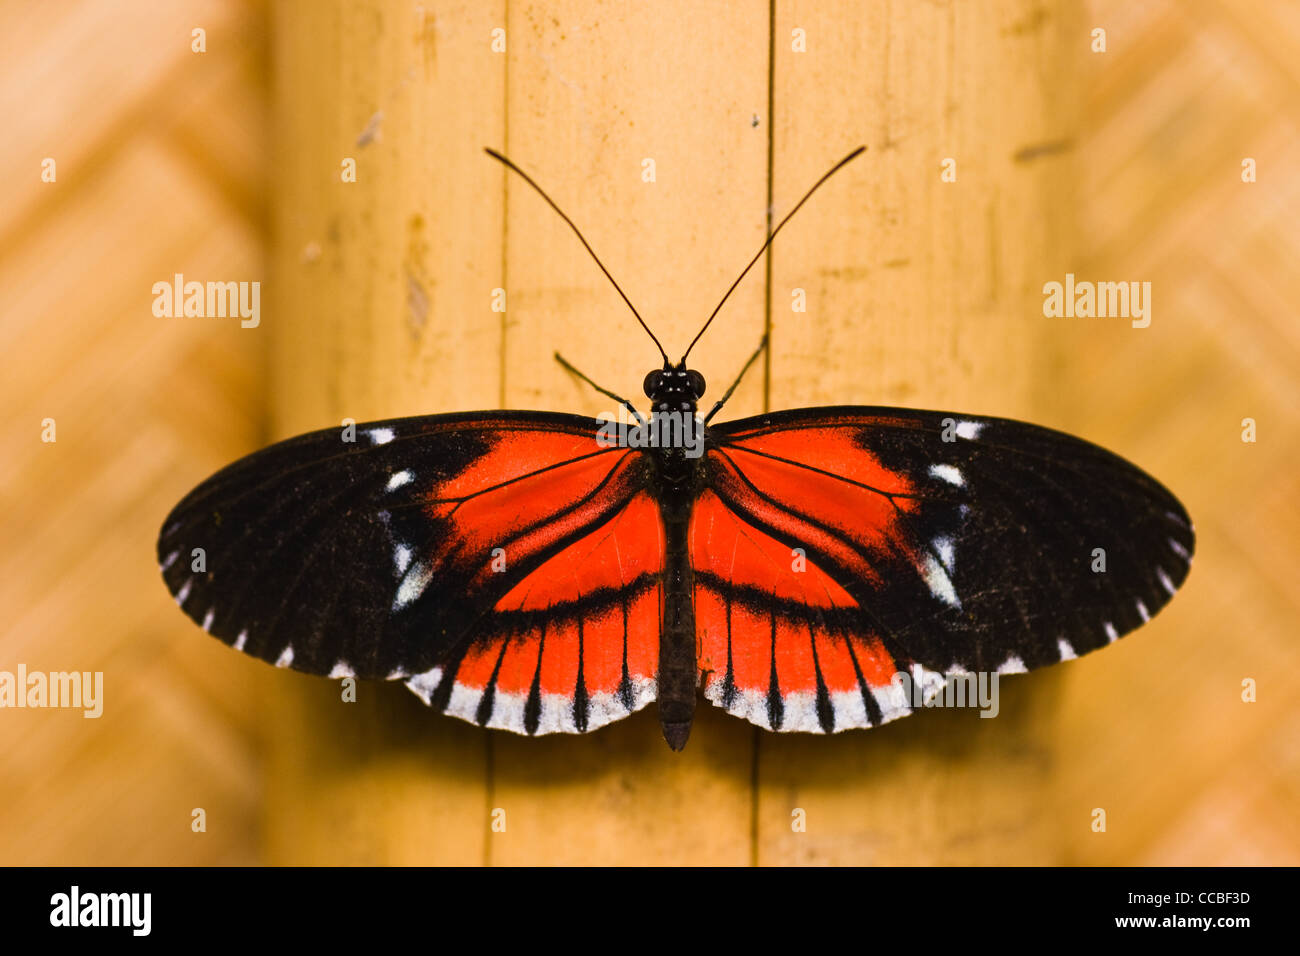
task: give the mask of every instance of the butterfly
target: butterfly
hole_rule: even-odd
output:
[[[570,226],[664,356],[642,383],[650,414],[560,362],[619,406],[619,419],[534,411],[489,411],[401,418],[322,430],[290,438],[236,461],[193,488],[165,520],[156,549],[164,580],[182,610],[212,635],[263,661],[317,675],[402,681],[434,710],[485,726],[529,734],[589,732],[656,702],[663,736],[674,751],[687,742],[699,693],[715,705],[771,731],[826,733],[881,725],[916,709],[900,675],[922,684],[959,675],[1015,673],[1066,660],[1106,645],[1148,620],[1167,603],[1188,574],[1195,538],[1186,510],[1157,480],[1115,454],[1068,434],[1013,420],[901,408],[848,406],[792,409],[712,425],[741,378],[700,418],[706,381],[686,360],[731,293],[793,215],[831,175],[866,149],[861,146],[826,173],[779,223],[675,364],[570,219],[525,172],[495,150],[487,152],[524,178]]]

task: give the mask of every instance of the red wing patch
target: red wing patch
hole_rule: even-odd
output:
[[[900,689],[892,681],[897,670],[894,659],[875,636],[861,626],[861,609],[847,591],[798,549],[792,549],[740,515],[709,489],[699,498],[692,516],[689,543],[695,574],[697,650],[705,696],[729,712],[771,730],[821,732],[873,726],[909,712]]]
[[[664,547],[662,523],[655,502],[642,490],[610,517],[540,562],[499,599],[459,662],[413,677],[407,684],[429,704],[441,700],[444,711],[482,725],[530,734],[586,732],[632,713],[655,699],[661,613],[661,577]]]
[[[432,488],[427,500],[429,517],[449,523],[455,531],[439,542],[430,556],[432,568],[445,563],[457,565],[469,573],[468,590],[476,590],[500,572],[502,562],[518,561],[543,552],[592,523],[628,497],[634,485],[633,460],[626,453],[615,455],[595,445],[594,437],[555,432],[504,433],[491,449],[462,473]]]
[[[809,550],[821,552],[856,578],[883,585],[881,570],[901,558],[915,564],[919,556],[899,524],[917,505],[914,486],[905,476],[889,471],[842,430],[826,428],[774,433],[737,439],[710,456],[711,484],[728,503],[760,520],[786,539],[803,542]]]

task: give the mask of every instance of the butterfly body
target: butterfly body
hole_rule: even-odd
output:
[[[664,530],[664,609],[660,640],[657,704],[663,736],[673,750],[682,750],[688,738],[696,704],[698,672],[693,592],[694,579],[689,550],[689,532],[692,507],[704,483],[703,458],[688,454],[688,447],[700,447],[691,433],[696,429],[705,430],[701,437],[707,447],[707,427],[697,421],[698,401],[705,391],[705,380],[700,373],[681,366],[650,372],[644,380],[644,390],[652,405],[652,422],[667,415],[678,425],[681,441],[660,442],[652,453],[657,501]]]

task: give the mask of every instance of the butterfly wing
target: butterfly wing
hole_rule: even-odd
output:
[[[729,711],[771,729],[821,732],[875,725],[909,712],[916,701],[893,677],[900,672],[930,688],[950,674],[1023,671],[1087,653],[1137,627],[1164,606],[1187,575],[1195,538],[1185,509],[1167,490],[1142,470],[1098,446],[1059,432],[1011,420],[892,408],[845,407],[790,410],[713,426],[707,456],[708,485],[693,516],[690,547],[696,573],[697,626],[706,696]]]
[[[292,438],[237,461],[194,488],[167,518],[157,548],[165,582],[185,612],[215,637],[266,661],[321,676],[402,679],[429,705],[480,724],[528,733],[587,731],[632,712],[654,698],[664,531],[647,487],[647,462],[639,452],[597,445],[598,421],[560,414],[503,412],[399,419],[356,425],[349,442],[346,429],[328,429]]]

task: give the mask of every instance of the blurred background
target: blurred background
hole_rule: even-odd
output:
[[[0,669],[103,671],[103,717],[67,710],[0,710],[0,864],[502,863],[512,862],[1300,864],[1300,645],[1296,644],[1300,378],[1300,8],[1292,2],[980,0],[960,4],[487,2],[2,1],[0,13],[0,107],[9,137],[0,155],[0,419],[6,450],[0,471]],[[660,335],[680,347],[762,239],[768,209],[781,216],[823,169],[861,141],[871,148],[782,233],[767,269],[748,279],[697,354],[712,384],[728,380],[770,323],[774,350],[729,411],[835,402],[943,407],[1019,417],[1070,430],[1131,458],[1177,493],[1195,519],[1199,545],[1189,583],[1157,620],[1103,653],[1003,684],[1004,720],[936,712],[832,740],[768,736],[708,709],[683,756],[666,753],[651,711],[583,739],[517,740],[430,715],[403,688],[363,686],[358,704],[340,704],[334,684],[267,668],[210,640],[178,612],[158,577],[153,543],[167,509],[210,471],[276,438],[341,420],[502,405],[596,412],[603,406],[550,362],[556,347],[615,391],[635,391],[654,354],[555,216],[479,152],[502,146],[574,217]],[[1078,278],[1152,283],[1152,325],[1043,317],[1041,285]],[[262,281],[262,321],[154,317],[152,285],[179,273],[198,280]],[[792,289],[807,291],[808,313],[789,310]],[[807,833],[791,832],[793,809],[807,812]],[[498,807],[510,822],[500,835],[487,826]]]

